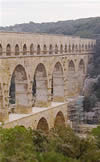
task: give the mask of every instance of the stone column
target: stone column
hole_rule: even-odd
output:
[[[53,75],[53,101],[56,102],[64,102],[64,78],[60,72],[55,72]]]
[[[0,122],[8,121],[9,117],[8,112],[8,94],[7,85],[4,83],[1,87],[1,83],[0,86]],[[3,90],[3,91],[2,92],[2,90]]]
[[[32,111],[32,107],[30,103],[29,104],[28,94],[28,90],[27,89],[28,85],[26,80],[20,81],[16,81],[18,80],[14,81],[17,83],[15,83],[16,87],[16,113],[24,113],[25,114],[33,112]]]
[[[41,107],[45,107],[49,106],[48,97],[48,92],[47,81],[47,77],[41,76],[36,76],[36,101],[35,106]]]

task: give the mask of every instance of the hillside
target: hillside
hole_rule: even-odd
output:
[[[96,36],[94,35],[100,34],[100,17],[95,17],[93,18],[87,18],[74,20],[62,21],[57,22],[43,23],[36,23],[32,22],[20,24],[17,24],[13,26],[1,27],[0,26],[0,31],[6,31],[23,32],[28,32],[43,33],[47,33],[52,34],[50,33],[56,34],[73,35],[75,35],[83,37],[87,37],[92,38]]]

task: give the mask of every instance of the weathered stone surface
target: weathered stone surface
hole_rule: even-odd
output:
[[[10,105],[9,102],[11,86],[11,81],[14,76],[15,91],[14,89],[15,96],[14,100],[16,105],[15,112],[20,113],[31,113],[32,109],[32,105],[41,107],[49,107],[52,101],[63,102],[67,101],[68,97],[78,96],[80,94],[83,84],[84,78],[87,72],[87,68],[89,57],[95,53],[94,48],[96,41],[91,39],[82,39],[78,37],[74,37],[55,35],[40,34],[24,33],[6,33],[0,32],[0,47],[1,48],[0,63],[0,110],[4,109],[5,111],[0,116],[0,121],[8,119],[8,110]],[[23,122],[17,121],[14,125],[23,123],[27,123],[23,118]],[[54,116],[55,111],[50,112],[50,117]],[[26,125],[27,126],[32,125],[30,119]],[[47,119],[48,117],[48,110],[46,114]],[[52,121],[54,122],[55,117]],[[38,114],[39,119],[40,114]],[[65,49],[66,46],[66,51]],[[34,102],[33,100],[34,97]],[[67,110],[67,105],[66,108]]]

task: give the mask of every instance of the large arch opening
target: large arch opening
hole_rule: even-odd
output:
[[[46,119],[45,118],[41,118],[38,123],[37,128],[39,130],[41,130],[47,133],[49,131],[49,127]]]
[[[78,83],[76,77],[77,79],[77,74],[75,69],[75,65],[73,61],[71,60],[70,60],[68,65],[68,69],[67,80],[67,93],[68,97],[71,97],[77,94],[77,89]]]
[[[61,65],[58,61],[58,64],[57,62],[54,68],[53,75],[51,76],[53,76],[52,78],[52,82],[51,85],[52,83],[51,87],[53,99],[53,101],[62,102],[64,101],[64,83],[63,70]]]
[[[10,86],[9,95],[10,98],[9,101],[10,104],[15,104],[16,106],[16,112],[19,113],[26,113],[30,111],[26,109],[29,108],[28,93],[28,84],[26,72],[23,66],[21,65],[17,65],[12,75]]]
[[[81,59],[79,63],[79,70],[83,75],[85,72],[85,65],[83,59]]]
[[[60,127],[65,127],[65,119],[63,113],[60,111],[59,111],[56,116],[55,120],[54,125],[55,128]]]
[[[34,105],[41,106],[39,107],[47,106],[48,102],[48,89],[47,80],[47,76],[45,66],[41,63],[39,64],[38,64],[37,68],[36,68],[33,80],[33,85],[32,92],[34,100]]]

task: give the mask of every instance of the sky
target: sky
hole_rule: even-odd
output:
[[[27,23],[31,21],[39,23],[44,22],[53,22],[66,20],[73,19],[83,18],[100,16],[100,0],[0,0],[0,26],[6,26],[23,23]]]

